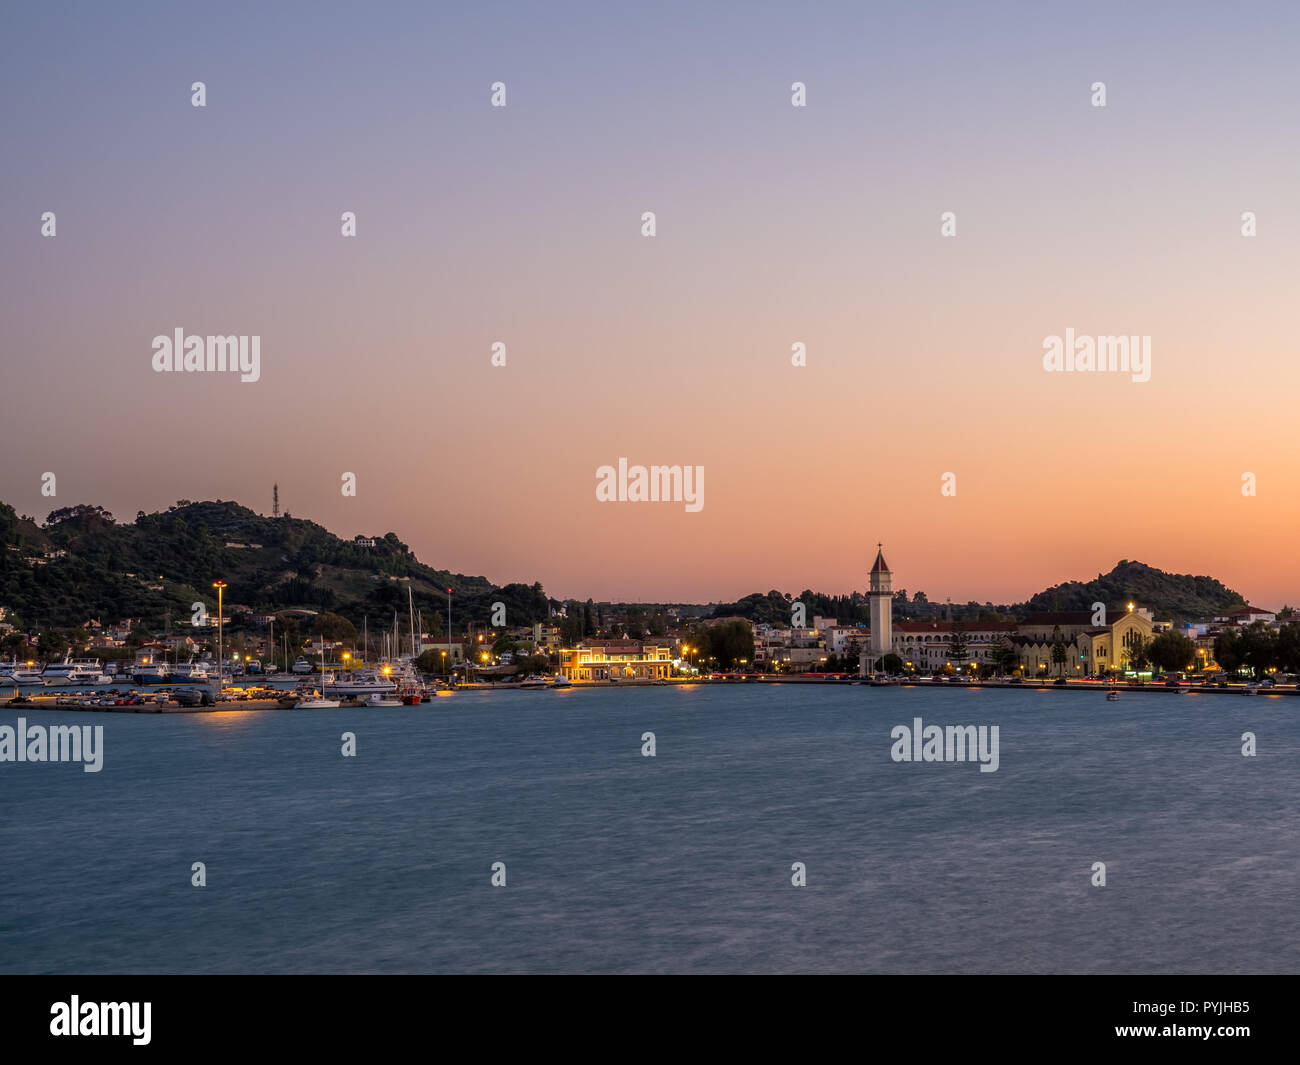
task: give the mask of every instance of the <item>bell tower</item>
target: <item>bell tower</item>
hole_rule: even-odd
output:
[[[870,652],[861,664],[860,671],[864,676],[874,671],[876,663],[885,655],[892,652],[892,574],[883,557],[883,545],[878,542],[878,553],[870,572],[869,583]]]

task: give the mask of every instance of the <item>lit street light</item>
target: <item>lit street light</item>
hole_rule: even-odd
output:
[[[223,637],[222,606],[224,589],[228,584],[219,578],[212,586],[218,590],[218,617],[217,621],[218,633],[218,662],[219,670],[217,695],[219,698],[223,688],[224,666],[222,641]]]

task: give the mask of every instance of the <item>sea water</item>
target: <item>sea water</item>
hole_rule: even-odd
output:
[[[730,684],[597,690],[461,692],[415,708],[138,715],[21,710],[30,724],[104,725],[101,771],[88,775],[79,764],[0,764],[0,970],[7,972],[1125,972],[1295,972],[1300,970],[1300,699],[1128,692],[1108,703],[1101,692]],[[997,771],[973,761],[894,761],[890,730],[921,718],[927,724],[999,727]],[[1244,733],[1255,735],[1256,755],[1243,756]],[[355,757],[344,757],[345,733],[355,734]],[[2,709],[0,724],[14,725],[19,712]]]

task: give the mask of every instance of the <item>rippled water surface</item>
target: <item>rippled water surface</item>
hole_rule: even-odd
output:
[[[241,712],[165,716],[22,711],[29,724],[102,724],[105,768],[95,775],[73,765],[0,763],[0,970],[11,972],[623,971],[1120,972],[1298,972],[1300,959],[1300,699],[1127,692],[1114,704],[1091,692],[743,685],[556,692],[459,693],[420,708]],[[999,725],[1000,769],[982,774],[974,764],[893,763],[889,730],[918,717],[928,724]],[[190,886],[192,862],[206,862],[207,887]],[[357,733],[357,757],[340,756],[343,732]],[[1243,732],[1257,734],[1258,757],[1241,756]],[[791,886],[792,862],[806,863],[807,887]],[[1091,886],[1095,861],[1106,862],[1107,886]],[[505,862],[507,886],[492,887],[491,866]],[[657,757],[641,756],[645,731],[656,734]],[[20,712],[2,709],[0,724],[13,725]]]

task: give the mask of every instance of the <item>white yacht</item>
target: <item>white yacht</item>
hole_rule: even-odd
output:
[[[312,667],[309,661],[303,657],[299,657],[295,662],[292,668],[292,672],[296,674],[306,674],[311,672]]]
[[[333,675],[325,672],[324,650],[322,644],[321,663],[321,691],[309,698],[299,703],[297,709],[309,709],[340,708],[340,700],[328,698],[328,684],[334,681]],[[298,670],[297,663],[293,669]]]
[[[47,664],[41,675],[46,686],[64,686],[72,684],[94,684],[102,672],[102,667],[97,659],[83,659],[73,660],[68,655],[63,662]]]
[[[397,682],[370,669],[356,674],[345,674],[336,679],[332,674],[323,680],[322,688],[327,695],[336,696],[356,697],[374,695],[391,695],[397,691]]]
[[[403,705],[401,701],[384,694],[376,692],[368,696],[365,700],[365,705],[369,707],[399,707]]]

